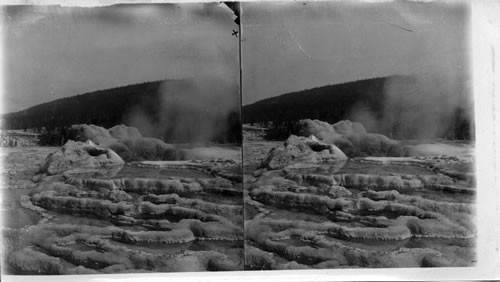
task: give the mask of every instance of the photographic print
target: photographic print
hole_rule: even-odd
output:
[[[476,260],[474,118],[469,57],[469,5],[464,2],[427,2],[397,1],[381,2],[330,1],[326,2],[242,2],[242,38],[241,47],[245,214],[245,270],[426,267],[452,267],[475,266]]]
[[[103,7],[25,6],[2,6],[4,37],[4,89],[1,137],[3,165],[2,176],[3,257],[2,273],[15,275],[128,273],[196,271],[231,271],[243,269],[243,198],[241,164],[240,80],[238,22],[234,7],[221,3],[115,5]]]
[[[0,105],[1,273],[4,279],[68,279],[112,279],[121,273],[125,279],[161,278],[211,280],[229,277],[254,281],[263,279],[318,280],[470,279],[498,264],[497,222],[495,163],[495,89],[496,47],[491,41],[497,40],[493,3],[462,1],[269,1],[182,3],[142,3],[122,0],[115,3],[58,1],[21,5],[14,0],[0,6],[2,46],[2,97]],[[482,275],[494,279],[495,270]],[[432,273],[422,268],[433,267]]]

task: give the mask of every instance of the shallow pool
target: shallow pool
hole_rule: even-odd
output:
[[[342,174],[359,174],[384,175],[433,175],[435,173],[423,167],[412,165],[378,164],[366,163],[356,160],[348,160],[347,162],[343,162],[332,164],[322,165],[315,168],[308,168],[293,170],[300,173],[327,174],[325,175]]]
[[[2,204],[3,202],[2,211],[0,214],[4,219],[3,226],[11,228],[21,228],[26,226],[33,225],[37,224],[41,218],[39,214],[34,211],[22,207],[19,201],[22,195],[28,195],[31,189],[3,189],[2,192]]]
[[[127,165],[119,170],[114,171],[106,170],[78,171],[68,173],[73,177],[80,178],[96,178],[100,179],[121,178],[156,178],[156,179],[173,177],[186,178],[213,178],[214,176],[206,172],[200,170],[188,168],[161,168],[139,167]]]

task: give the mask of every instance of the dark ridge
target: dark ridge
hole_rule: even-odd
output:
[[[256,123],[271,127],[267,139],[280,140],[285,139],[297,130],[297,121],[301,119],[317,119],[331,123],[335,123],[341,120],[353,120],[352,114],[355,109],[361,108],[371,113],[374,120],[380,120],[384,115],[384,107],[387,102],[386,88],[389,84],[396,80],[403,85],[407,85],[409,91],[416,95],[418,90],[412,88],[416,81],[414,77],[401,75],[392,75],[394,76],[379,77],[318,87],[285,94],[261,100],[242,107],[243,123],[252,124]],[[462,108],[457,108],[449,128],[445,134],[439,137],[452,139],[471,140],[473,134],[471,128],[472,124]],[[399,139],[413,138],[404,134],[393,134],[394,130],[390,128],[380,129],[376,132]],[[396,122],[393,126],[404,126]]]
[[[386,81],[392,77],[381,77],[319,87],[285,94],[262,100],[243,107],[243,117],[244,123],[277,122],[285,120],[294,120],[307,118],[318,119],[332,123],[346,118],[352,108],[356,105],[363,104],[373,111],[378,112],[382,111],[384,100],[384,88]]]
[[[134,105],[152,107],[159,98],[159,87],[163,81],[154,81],[103,90],[71,96],[40,104],[21,111],[6,114],[2,115],[3,121],[2,127],[6,129],[45,128],[49,129],[53,127],[66,126],[78,123],[90,123],[106,127],[114,126],[121,121],[124,114]]]
[[[167,115],[167,120],[160,120],[162,111],[167,110],[162,108],[160,87],[165,83],[175,85],[175,89],[189,89],[192,79],[169,80],[147,82],[102,90],[59,99],[34,106],[24,110],[2,115],[2,129],[32,129],[36,132],[56,134],[63,134],[65,128],[74,124],[92,124],[107,128],[120,124],[130,125],[127,117],[135,110],[139,109],[146,114],[146,118],[152,122],[168,125],[170,121],[175,121],[175,116],[171,117]],[[235,106],[235,110],[224,116],[217,117],[220,121],[221,132],[210,141],[222,143],[241,143],[241,129],[239,119],[240,115],[239,108]],[[180,138],[177,135],[173,141],[173,134],[167,131],[164,136],[151,136],[163,139],[166,142],[191,142],[190,138],[194,136],[197,130],[203,130],[203,128],[195,128],[203,125],[202,121],[189,126],[190,131]],[[206,118],[206,112],[192,114],[199,119]],[[175,114],[172,110],[171,116]],[[181,112],[182,109],[175,109]]]

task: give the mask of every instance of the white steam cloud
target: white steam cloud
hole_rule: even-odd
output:
[[[460,123],[466,121],[473,127],[473,108],[470,90],[469,80],[463,77],[428,72],[407,76],[393,76],[385,82],[383,108],[379,111],[370,110],[368,106],[362,103],[354,108],[350,114],[350,119],[364,124],[368,131],[381,133],[396,139],[422,139],[445,138],[458,138],[456,130]],[[461,134],[471,134],[471,132]]]
[[[130,112],[126,119],[126,123],[139,129],[143,135],[162,139],[168,142],[193,143],[205,143],[216,140],[225,142],[231,125],[229,119],[239,119],[239,95],[237,85],[220,76],[205,73],[191,79],[171,81],[166,81],[160,86],[159,105],[159,111],[154,118],[142,108],[136,108]]]

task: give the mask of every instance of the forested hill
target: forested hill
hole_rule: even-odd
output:
[[[384,95],[384,86],[389,77],[382,77],[326,86],[285,94],[262,100],[257,102],[243,107],[243,113],[244,123],[255,123],[271,121],[277,123],[288,120],[295,120],[307,118],[314,119],[318,119],[332,123],[346,118],[353,107],[357,106],[361,103],[372,111],[376,113],[381,111],[383,107]]]
[[[281,95],[259,101],[242,107],[243,123],[266,123],[271,122],[272,126],[268,139],[285,139],[296,131],[297,121],[301,119],[317,119],[331,123],[347,119],[362,122],[368,130],[399,139],[433,137],[467,140],[473,139],[474,134],[471,106],[458,104],[455,108],[447,107],[446,112],[436,113],[428,110],[419,99],[423,99],[416,79],[412,76],[403,76],[398,75],[361,80],[314,88]],[[437,124],[432,125],[415,123],[419,117],[424,117],[427,113],[433,117]],[[421,128],[432,127],[441,127],[434,133],[425,135],[427,132]],[[420,112],[414,115],[416,107]],[[441,103],[437,99],[435,103]]]
[[[135,105],[151,108],[157,103],[159,96],[159,87],[163,81],[154,81],[97,91],[59,99],[49,102],[37,105],[21,111],[3,115],[3,123],[2,127],[6,129],[45,128],[49,129],[57,127],[81,123],[93,124],[105,127],[110,127],[115,125],[123,120],[124,116],[131,107]]]
[[[186,134],[180,137],[178,133],[173,141],[174,136],[168,131],[178,131],[178,127],[173,129],[171,123],[176,122],[176,117],[171,117],[166,113],[165,105],[162,101],[162,95],[170,95],[164,93],[164,89],[169,87],[177,89],[190,89],[192,82],[189,78],[180,80],[165,80],[149,82],[102,90],[59,99],[34,106],[18,112],[3,114],[2,119],[2,129],[33,129],[39,132],[43,127],[45,132],[58,132],[73,124],[92,124],[108,128],[118,124],[135,125],[126,123],[130,120],[130,115],[139,110],[151,124],[171,126],[165,130],[159,130],[163,136],[154,136],[170,142],[189,142],[197,126],[191,126],[192,134]],[[235,143],[241,141],[239,105],[232,110],[225,112],[223,116],[217,111],[216,116],[220,131],[208,141]],[[203,112],[195,116],[201,122],[190,121],[194,124],[204,125],[202,121],[207,119],[207,113]],[[183,111],[182,107],[176,104],[177,111]],[[185,93],[174,93],[178,96]],[[167,109],[174,115],[174,111]],[[182,124],[178,126],[190,126]]]

